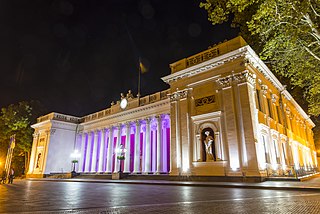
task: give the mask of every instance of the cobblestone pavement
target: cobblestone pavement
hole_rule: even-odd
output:
[[[48,182],[26,181],[18,181],[11,185],[0,185],[0,213],[81,213],[151,213],[243,213],[319,213],[320,209],[320,191],[288,191],[249,189],[229,188],[201,187],[169,186],[158,185],[124,184],[85,183],[67,182]]]

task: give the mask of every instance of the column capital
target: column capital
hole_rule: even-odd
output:
[[[168,128],[169,126],[169,122],[167,120],[163,120],[163,124],[162,122],[163,127],[161,128]]]
[[[136,126],[140,126],[141,125],[141,121],[139,120],[135,120],[134,122]]]
[[[34,133],[33,136],[33,138],[36,138],[40,136],[40,134],[38,133]]]
[[[181,99],[187,98],[189,89],[187,88],[188,89],[179,90],[178,88],[176,92],[172,92],[174,93],[168,95],[170,99],[170,102],[179,101]]]
[[[130,128],[131,124],[130,122],[125,122],[125,126],[126,128]]]
[[[216,80],[217,82],[221,87],[221,88],[225,88],[229,87],[234,83],[240,84],[246,82],[247,82],[254,86],[256,81],[256,75],[251,73],[247,70],[245,70],[245,71],[237,73],[232,73],[232,74],[225,77],[220,78]]]
[[[145,119],[146,123],[146,124],[150,124],[150,123],[152,119],[149,117],[148,117]]]
[[[164,116],[162,115],[159,115],[155,116],[155,118],[157,122],[161,122],[164,118]]]

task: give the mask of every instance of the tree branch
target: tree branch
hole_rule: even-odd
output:
[[[315,16],[320,17],[320,13],[319,15],[316,10],[314,8],[310,0],[309,1],[309,3],[312,10],[315,15]]]

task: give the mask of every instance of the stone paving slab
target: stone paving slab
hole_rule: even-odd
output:
[[[297,189],[300,191],[291,191],[263,189],[235,188],[220,188],[195,185],[191,186],[171,184],[173,182],[153,181],[149,181],[148,185],[141,184],[133,185],[125,181],[120,180],[112,183],[104,181],[100,183],[95,181],[89,182],[85,181],[81,182],[58,180],[45,181],[46,179],[38,181],[22,180],[16,179],[13,184],[0,185],[0,213],[24,213],[29,214],[50,213],[54,214],[61,213],[77,213],[81,214],[92,213],[106,214],[109,213],[223,213],[248,213],[252,214],[275,213],[319,213],[320,207],[320,191],[305,191],[305,189]],[[169,182],[171,185],[163,185]],[[159,184],[150,185],[156,182]]]
[[[180,213],[187,214],[200,213],[204,214],[219,213],[227,213],[231,214],[246,213],[251,214],[260,213],[277,213],[281,214],[294,213],[299,213],[318,214],[320,209],[319,195],[306,195],[305,199],[291,197],[289,198],[279,198],[275,201],[273,197],[267,198],[248,198],[237,200],[209,200],[205,201],[183,202],[144,205],[124,206],[99,208],[81,209],[66,210],[25,212],[25,214],[36,214],[40,213],[47,214],[55,214],[59,213],[68,214],[74,213],[79,214],[95,213],[100,214],[118,214],[122,213],[126,214],[163,213]]]

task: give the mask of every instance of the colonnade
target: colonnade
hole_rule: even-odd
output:
[[[83,132],[79,134],[76,146],[76,150],[80,150],[81,155],[78,166],[78,172],[91,173],[109,173],[121,171],[128,173],[145,173],[143,174],[153,173],[157,174],[164,173],[168,173],[170,169],[170,119],[169,115],[160,115],[118,124],[98,129]],[[124,160],[120,160],[116,157],[120,155],[117,150],[122,147],[127,152],[123,152]]]

